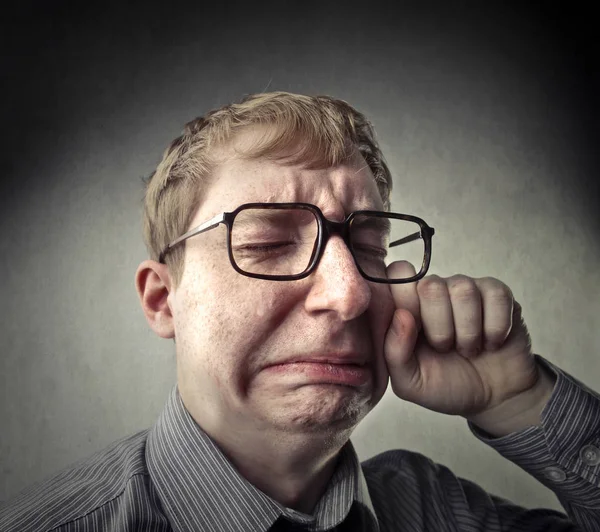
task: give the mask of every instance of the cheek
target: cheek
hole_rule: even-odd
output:
[[[262,281],[254,281],[234,273],[231,275],[211,275],[204,276],[204,282],[189,286],[186,293],[181,295],[177,313],[177,320],[178,349],[189,365],[202,366],[202,370],[224,384],[226,380],[240,380],[253,367],[271,333],[276,330],[286,313],[284,308],[287,300]]]
[[[257,300],[253,306],[253,314],[259,321],[271,316],[275,310],[276,304],[275,298],[270,298],[262,297],[257,299]]]

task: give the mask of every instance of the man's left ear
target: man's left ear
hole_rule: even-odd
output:
[[[151,260],[145,260],[139,265],[135,275],[135,284],[142,308],[149,324],[152,329],[159,337],[167,339],[175,336],[173,317],[168,301],[168,297],[171,289],[171,280],[167,265]]]

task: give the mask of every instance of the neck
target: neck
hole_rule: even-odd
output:
[[[238,419],[211,426],[211,422],[198,416],[185,405],[196,422],[211,438],[243,477],[264,493],[284,506],[311,515],[324,493],[336,467],[339,453],[350,437],[352,429],[326,434],[318,432],[294,432],[276,431],[270,427],[260,430],[253,426],[245,425],[244,420]]]
[[[307,443],[306,438],[300,439],[288,435],[286,439],[282,436],[277,437],[277,444],[273,443],[273,436],[269,445],[264,441],[250,441],[247,437],[243,437],[244,445],[237,445],[237,439],[213,437],[217,444],[242,475],[257,488],[284,506],[308,514],[312,514],[317,504],[325,492],[337,465],[337,460],[343,443],[324,449],[316,443]]]

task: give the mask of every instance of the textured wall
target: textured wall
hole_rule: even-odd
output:
[[[150,174],[167,144],[190,118],[245,94],[267,89],[330,94],[345,99],[372,117],[395,178],[392,209],[419,215],[435,228],[431,273],[497,277],[508,284],[523,307],[536,351],[593,387],[599,389],[600,239],[598,161],[592,142],[596,137],[592,54],[586,49],[585,12],[580,20],[508,8],[474,9],[475,3],[454,3],[452,8],[387,7],[373,3],[337,8],[303,2],[303,11],[282,3],[192,9],[169,2],[162,7],[118,8],[116,4],[73,6],[59,2],[43,8],[29,1],[3,21],[3,178],[0,191],[0,287],[2,291],[0,379],[0,500],[124,436],[152,425],[174,381],[174,344],[152,335],[141,312],[133,284],[135,268],[146,257],[141,235],[142,176]],[[380,405],[357,429],[353,439],[362,458],[396,446],[418,450],[498,494],[525,504],[558,507],[553,494],[470,436],[465,422],[402,403],[389,391]]]

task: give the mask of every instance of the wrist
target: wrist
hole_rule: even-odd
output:
[[[524,429],[528,427],[540,425],[542,412],[549,400],[556,382],[556,376],[538,364],[538,377],[534,385],[530,388],[496,406],[491,409],[469,417],[468,420],[479,428],[494,437],[501,437]]]

